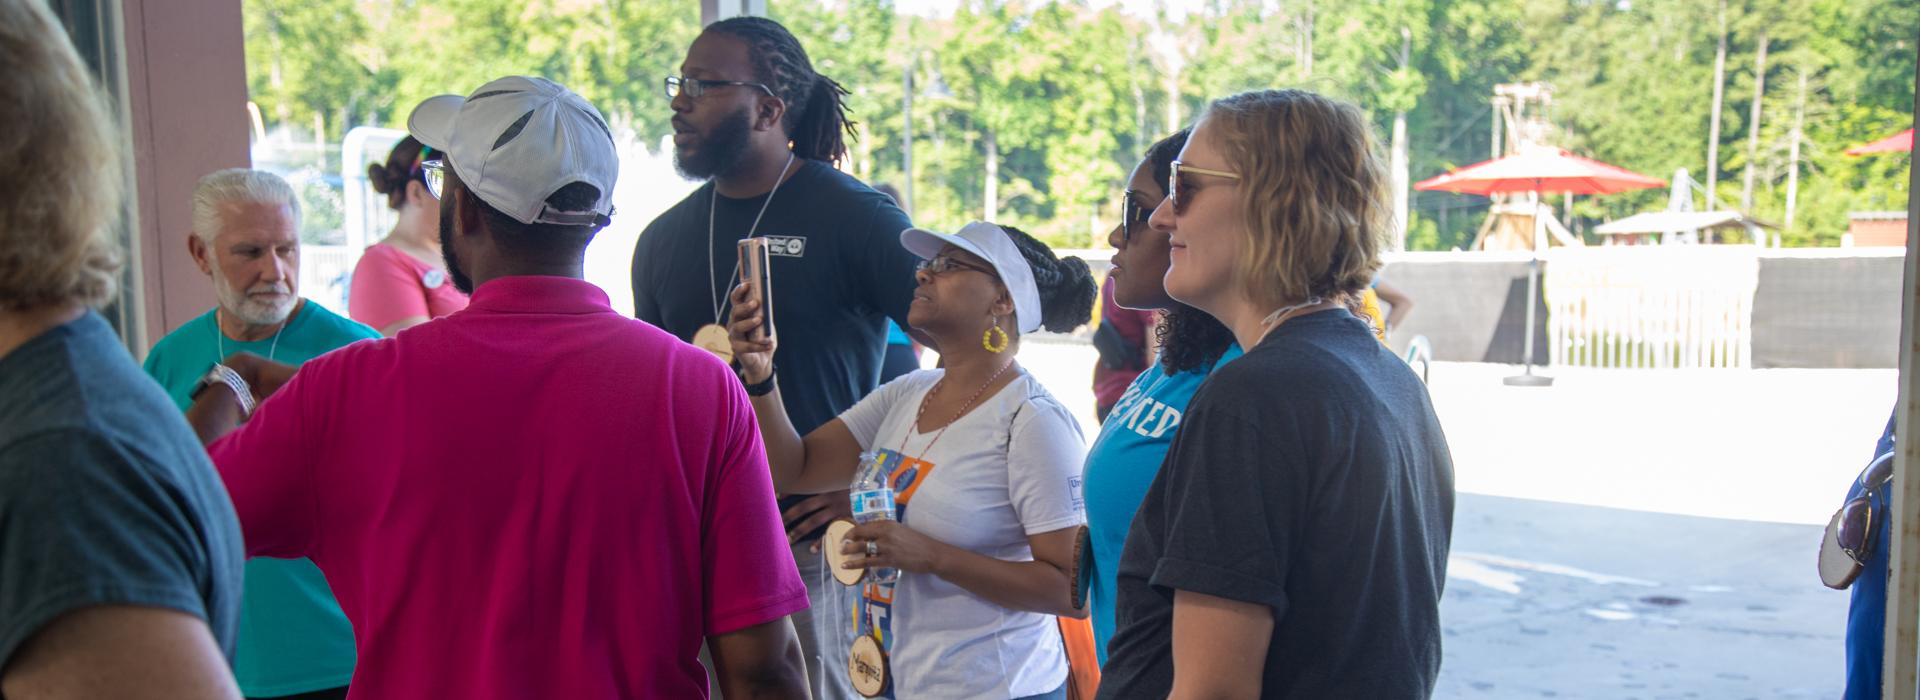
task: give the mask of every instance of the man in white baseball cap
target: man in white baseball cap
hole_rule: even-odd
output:
[[[752,409],[731,370],[715,357],[611,309],[604,292],[581,279],[585,246],[614,213],[609,199],[619,170],[612,135],[595,108],[563,87],[540,78],[508,77],[487,84],[468,97],[441,96],[421,104],[408,120],[411,134],[446,157],[423,165],[431,192],[441,200],[441,236],[450,274],[473,299],[461,312],[309,361],[296,375],[251,356],[232,358],[233,380],[203,392],[189,417],[204,437],[226,435],[209,446],[241,516],[250,556],[311,557],[326,574],[357,633],[360,659],[351,692],[381,697],[552,698],[705,697],[709,687],[696,655],[703,639],[711,645],[721,689],[733,697],[806,697],[804,667],[788,615],[807,606],[806,590],[793,569]],[[241,429],[234,429],[252,395],[269,396]]]

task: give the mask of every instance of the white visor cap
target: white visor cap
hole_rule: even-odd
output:
[[[1038,330],[1042,325],[1043,315],[1041,302],[1031,267],[1008,232],[994,224],[977,221],[964,226],[955,234],[940,233],[918,228],[910,228],[901,233],[901,244],[910,252],[923,259],[932,259],[947,245],[952,245],[985,260],[991,264],[1013,299],[1017,326],[1022,334]]]

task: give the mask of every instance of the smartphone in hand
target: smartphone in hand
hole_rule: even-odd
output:
[[[771,298],[770,249],[766,238],[750,237],[738,242],[738,253],[742,268],[742,281],[748,288],[749,298],[760,302],[759,313],[762,324],[750,334],[749,340],[758,341],[775,337],[773,306]]]

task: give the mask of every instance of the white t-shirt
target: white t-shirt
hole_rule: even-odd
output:
[[[840,416],[863,449],[891,453],[897,515],[907,527],[944,543],[1005,561],[1032,561],[1027,536],[1078,526],[1085,521],[1079,481],[1086,447],[1075,418],[1025,371],[946,429],[944,436],[918,432],[913,423],[923,397],[944,374],[940,369],[906,374],[878,389]],[[896,698],[1015,698],[1052,691],[1066,682],[1068,669],[1055,616],[1006,609],[934,575],[903,572],[891,592],[877,591],[878,603],[862,600],[885,631]],[[947,387],[944,391],[971,390],[978,387]]]

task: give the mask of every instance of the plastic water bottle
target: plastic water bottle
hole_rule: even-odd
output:
[[[859,524],[883,520],[895,520],[894,494],[888,480],[890,473],[885,455],[872,452],[862,453],[858,474],[850,493],[854,521]],[[893,568],[877,568],[868,570],[867,581],[877,583],[891,583],[898,579],[898,570]]]

